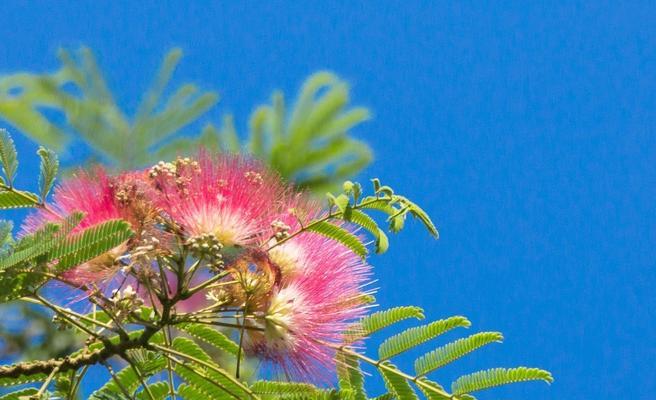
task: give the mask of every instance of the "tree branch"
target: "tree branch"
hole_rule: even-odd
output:
[[[0,378],[16,378],[23,375],[49,374],[56,369],[60,372],[65,372],[71,370],[76,370],[81,367],[102,362],[116,355],[122,354],[128,350],[143,347],[147,344],[149,340],[157,331],[156,329],[146,328],[140,337],[120,342],[116,344],[105,343],[105,347],[101,349],[88,353],[78,355],[73,357],[69,356],[62,358],[43,361],[24,362],[6,366],[0,366]]]

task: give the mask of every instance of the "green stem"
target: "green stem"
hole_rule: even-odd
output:
[[[242,319],[242,322],[239,335],[239,344],[237,356],[236,367],[236,373],[235,371],[236,378],[239,378],[240,372],[241,361],[243,349],[243,341],[245,330],[245,325],[246,319],[245,315]],[[244,315],[247,313],[247,309],[245,306],[243,313]]]
[[[222,323],[222,322],[199,319],[188,318],[186,319],[179,319],[171,322],[174,324],[178,324],[191,322],[192,323],[198,323],[208,325],[218,326],[230,328],[242,329],[260,331],[264,331],[264,328],[244,326],[243,324],[238,324]]]
[[[40,295],[35,294],[35,298],[47,307],[52,309],[57,314],[76,327],[86,333],[93,337],[102,341],[104,338],[94,331],[91,330],[76,321],[67,314],[68,310],[65,310],[48,302],[48,301],[39,296]]]
[[[44,305],[47,307],[52,309],[59,314],[63,313],[82,320],[115,332],[115,328],[105,323],[75,312],[71,310],[64,309],[49,302],[40,296],[37,296],[37,298],[24,297],[20,299],[20,300],[34,304]]]
[[[81,374],[74,375],[74,379],[75,379],[70,391],[70,400],[73,400],[77,398],[77,391],[80,385],[82,380],[89,368],[87,364],[86,367],[85,365],[80,373]]]
[[[47,378],[40,388],[36,395],[37,398],[41,398],[41,397],[45,392],[48,386],[56,374],[59,370],[59,368],[56,368],[52,370],[52,371],[48,376]]]
[[[173,380],[173,367],[171,361],[171,359],[167,357],[167,370],[169,389],[170,400],[175,400],[176,398],[174,385]],[[168,325],[163,331],[164,341],[167,348],[171,348],[171,341],[170,339],[171,335],[171,331]]]
[[[185,295],[186,298],[190,297],[200,291],[204,289],[223,278],[229,274],[228,272],[225,272],[221,273],[214,276],[201,284],[200,284],[195,287],[189,289]]]

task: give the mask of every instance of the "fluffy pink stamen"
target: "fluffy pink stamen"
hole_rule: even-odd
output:
[[[278,211],[279,201],[285,189],[278,176],[265,168],[258,162],[231,155],[221,155],[213,158],[205,154],[201,154],[197,169],[187,168],[183,171],[176,171],[178,176],[159,176],[154,179],[162,193],[158,204],[171,219],[181,226],[189,237],[212,233],[224,246],[239,245],[243,246],[254,243],[262,230],[267,228],[272,215]]]

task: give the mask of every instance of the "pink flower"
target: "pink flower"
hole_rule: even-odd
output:
[[[144,233],[152,217],[152,209],[149,205],[145,191],[150,190],[144,179],[143,172],[126,173],[115,177],[108,176],[105,170],[99,167],[90,172],[80,171],[71,178],[65,180],[56,188],[48,210],[40,209],[27,217],[22,228],[24,235],[33,232],[49,222],[57,222],[77,211],[84,213],[84,217],[71,233],[74,234],[92,226],[114,219],[124,219],[131,223],[133,229],[138,235]],[[118,270],[117,258],[129,250],[128,241],[93,259],[65,273],[63,277],[75,284],[82,285],[103,281],[112,277]]]
[[[50,207],[55,213],[40,209],[27,217],[23,225],[23,232],[28,233],[33,232],[49,222],[59,222],[64,218],[76,211],[84,212],[85,216],[79,225],[75,228],[74,232],[111,219],[120,218],[121,214],[112,189],[112,184],[104,169],[96,168],[91,174],[83,170],[79,171],[71,178],[65,180],[56,187]]]
[[[160,163],[151,169],[151,177],[161,194],[158,204],[174,223],[178,224],[189,238],[207,234],[213,235],[225,246],[245,246],[255,243],[262,231],[268,229],[273,215],[278,212],[286,188],[277,175],[255,161],[232,155],[220,155],[214,158],[202,153],[198,162],[188,159],[179,159],[172,163]]]
[[[281,269],[282,284],[272,295],[263,312],[264,317],[254,325],[264,331],[249,330],[245,348],[248,353],[267,361],[290,377],[316,381],[328,381],[335,366],[335,347],[342,343],[346,329],[366,312],[363,287],[367,283],[370,269],[359,256],[341,244],[313,233],[302,233],[269,250],[270,260]]]

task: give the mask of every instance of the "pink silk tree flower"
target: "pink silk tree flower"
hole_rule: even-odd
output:
[[[151,168],[150,175],[155,187],[160,191],[158,206],[173,222],[179,226],[188,238],[211,234],[225,247],[234,246],[247,246],[255,243],[263,230],[267,229],[273,215],[279,211],[282,199],[287,188],[275,173],[267,169],[259,162],[242,157],[222,154],[214,157],[201,153],[198,161],[187,158],[179,158],[173,163],[160,163]]]
[[[320,382],[329,380],[335,365],[335,347],[342,344],[345,332],[354,322],[365,314],[367,307],[364,300],[367,293],[362,288],[369,280],[370,268],[358,255],[339,243],[314,233],[302,233],[269,250],[269,258],[281,269],[282,283],[278,290],[274,292],[262,313],[262,317],[255,324],[260,330],[249,329],[245,346],[247,353],[259,358],[289,377]]]
[[[276,216],[275,220],[271,223],[271,229],[264,237],[262,246],[268,253],[269,258],[278,266],[281,271],[283,282],[289,282],[299,275],[322,274],[328,271],[339,276],[352,276],[359,284],[364,283],[371,272],[369,266],[356,254],[346,247],[331,239],[317,233],[307,232],[298,233],[304,226],[315,220],[325,217],[328,213],[314,200],[301,192],[288,196],[286,209]],[[341,221],[334,223],[350,231],[353,226]]]
[[[116,177],[110,177],[103,168],[97,167],[92,172],[80,171],[71,178],[65,180],[55,189],[52,201],[48,209],[40,209],[27,217],[22,228],[24,234],[33,232],[49,222],[58,222],[74,212],[84,212],[84,217],[71,233],[74,234],[92,226],[114,219],[124,219],[131,224],[136,237],[85,263],[66,272],[63,277],[74,284],[81,285],[96,283],[110,279],[118,270],[119,266],[117,259],[132,247],[129,242],[137,243],[140,235],[146,234],[154,221],[154,209],[150,205],[146,191],[150,190],[143,172],[125,173]]]

